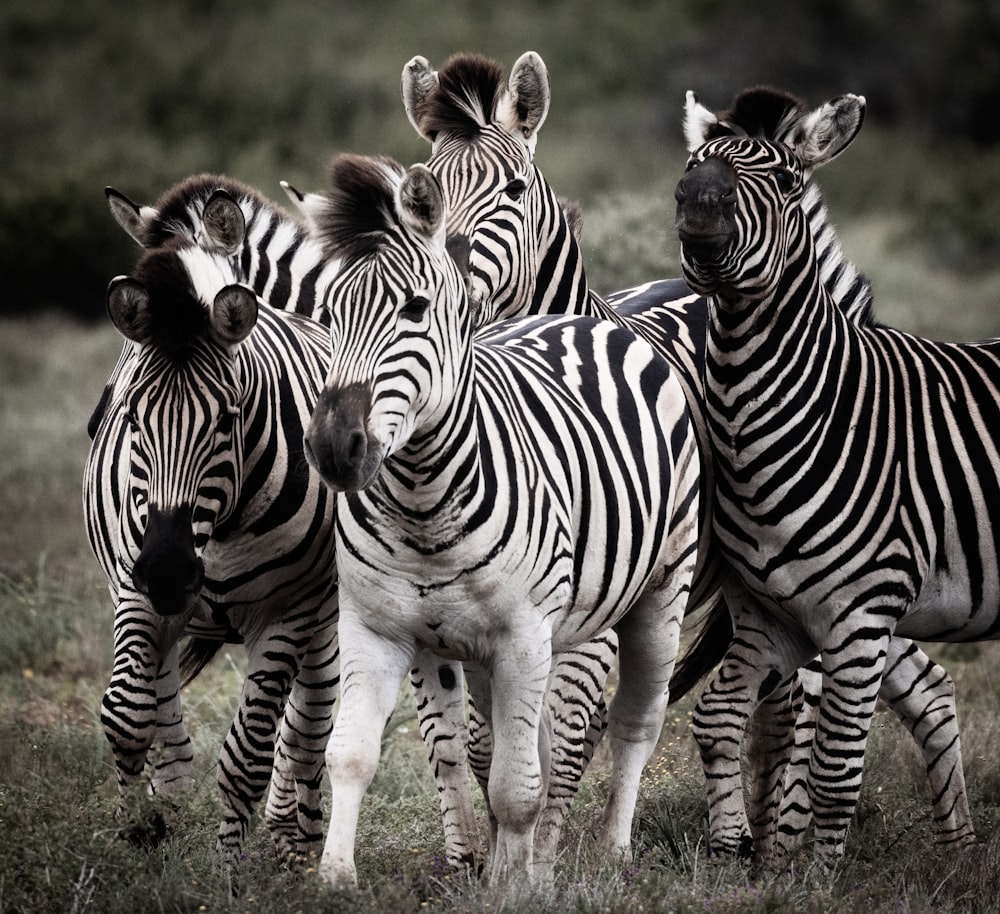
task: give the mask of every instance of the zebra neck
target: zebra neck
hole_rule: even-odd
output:
[[[823,282],[812,237],[803,227],[790,243],[781,276],[775,288],[767,294],[737,294],[733,297],[712,296],[708,355],[711,369],[727,387],[766,383],[777,374],[785,374],[796,361],[814,359],[818,354],[828,350],[831,335],[841,330],[849,319],[837,306]]]
[[[430,420],[415,429],[406,442],[385,460],[373,489],[379,510],[392,514],[395,523],[408,529],[430,524],[432,530],[462,516],[463,508],[483,483],[482,450],[480,443],[481,428],[474,357],[460,367],[458,375],[462,380],[447,405]]]
[[[273,309],[292,311],[327,324],[324,293],[338,270],[336,262],[328,263],[321,246],[295,221],[268,208],[260,208],[254,214],[249,224],[241,258],[241,269],[249,284]]]
[[[591,294],[579,244],[554,193],[549,189],[544,201],[545,223],[539,229],[537,241],[539,249],[538,267],[534,280],[532,299],[527,314],[573,314],[594,316]]]

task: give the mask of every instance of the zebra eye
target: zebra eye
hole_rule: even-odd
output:
[[[521,197],[527,188],[527,182],[521,178],[515,178],[508,183],[504,189],[506,196],[515,201]]]
[[[796,176],[790,169],[784,168],[777,168],[774,173],[779,190],[785,193],[790,192],[794,187],[796,183]]]
[[[409,299],[400,311],[400,317],[405,320],[416,322],[422,320],[428,309],[430,303],[428,299],[424,296],[417,295]]]

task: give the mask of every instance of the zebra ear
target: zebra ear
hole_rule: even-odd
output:
[[[210,308],[209,317],[212,337],[218,342],[227,346],[233,346],[245,340],[255,326],[258,316],[258,303],[255,295],[248,287],[238,284],[233,284],[225,287],[218,292]]]
[[[209,198],[204,207],[202,219],[206,237],[212,248],[230,256],[234,255],[242,246],[246,235],[246,220],[239,203],[225,190],[217,189]]]
[[[689,89],[686,93],[683,126],[686,145],[688,152],[693,152],[711,138],[713,129],[719,124],[717,115],[700,103],[696,94]]]
[[[316,225],[315,214],[325,208],[327,204],[326,198],[321,195],[313,193],[304,193],[298,190],[287,181],[282,180],[279,184],[311,229]]]
[[[137,343],[144,344],[151,338],[148,291],[142,284],[128,276],[116,276],[109,284],[107,295],[107,310],[113,324],[124,337]]]
[[[445,222],[444,215],[445,210],[442,192],[437,180],[429,169],[421,164],[412,165],[405,173],[397,191],[397,209],[402,221],[412,229],[443,243],[443,238],[438,239],[438,235],[443,235]]]
[[[421,56],[415,56],[403,68],[401,79],[401,93],[407,117],[417,133],[433,144],[436,135],[426,131],[423,127],[427,99],[438,85],[438,74],[431,67],[427,59]]]
[[[107,186],[105,192],[111,213],[116,222],[124,229],[127,234],[141,246],[144,246],[144,230],[147,223],[158,215],[154,208],[141,206],[113,187]]]
[[[547,69],[542,59],[537,53],[530,51],[522,55],[515,63],[511,71],[507,87],[497,104],[496,118],[511,134],[519,137],[529,144],[532,150],[537,139],[537,133],[546,119],[550,103],[550,87]]]
[[[731,136],[737,133],[732,124],[725,120],[721,120],[717,114],[701,104],[696,94],[689,90],[686,94],[683,127],[686,145],[688,152],[693,152],[707,141],[722,136]]]
[[[814,168],[826,164],[847,148],[857,135],[863,123],[866,103],[864,96],[848,94],[830,100],[804,116],[793,135],[791,144],[807,168]]]

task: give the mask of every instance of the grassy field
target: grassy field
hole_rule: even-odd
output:
[[[235,887],[213,857],[218,811],[213,762],[235,706],[244,658],[236,650],[219,658],[185,695],[185,715],[196,745],[197,785],[173,818],[169,836],[155,847],[136,847],[118,838],[121,823],[111,820],[117,793],[110,753],[96,717],[110,669],[112,609],[102,577],[85,541],[79,492],[87,449],[86,422],[120,345],[110,325],[83,326],[45,315],[0,323],[0,788],[0,912],[116,912],[479,911],[498,907],[475,880],[446,871],[436,795],[417,734],[407,688],[385,738],[382,766],[363,808],[358,844],[361,888],[337,893],[324,887],[311,867],[289,872],[276,861],[263,828],[255,828]],[[883,711],[875,719],[863,793],[843,864],[833,873],[818,873],[802,858],[792,872],[758,875],[739,863],[706,858],[704,790],[689,727],[690,699],[672,711],[642,789],[635,825],[636,862],[622,870],[598,859],[592,839],[609,768],[603,752],[591,767],[565,835],[556,888],[527,894],[511,909],[553,912],[681,912],[972,911],[1000,910],[1000,763],[1000,649],[987,645],[936,650],[957,681],[969,791],[981,847],[961,856],[942,856],[932,844],[928,797],[919,757],[899,726]],[[850,226],[842,233],[849,251],[877,282],[880,318],[938,336],[980,336],[1000,331],[1000,280],[991,274],[961,286],[954,275],[929,271],[920,261],[903,259],[893,247],[895,227],[872,221]],[[627,235],[635,201],[611,199],[588,220],[587,234],[595,244]],[[617,288],[618,265],[656,256],[649,252],[624,251],[595,264],[593,282],[599,288]],[[941,305],[949,293],[963,308]],[[134,813],[140,819],[153,811],[146,806]]]

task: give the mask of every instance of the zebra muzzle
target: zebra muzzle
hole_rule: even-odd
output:
[[[725,252],[735,234],[736,175],[732,167],[721,158],[711,157],[694,167],[679,181],[675,190],[676,210],[675,225],[685,256],[701,262],[715,261]]]
[[[374,470],[367,425],[371,402],[371,390],[366,384],[352,384],[340,389],[325,389],[321,395],[312,416],[304,441],[304,451],[308,463],[319,472],[328,486],[339,491],[355,491],[365,487],[370,481]]]
[[[178,615],[188,609],[192,598],[201,588],[204,578],[204,563],[195,552],[190,508],[186,506],[172,511],[165,512],[150,506],[141,552],[133,567],[132,580],[137,590],[148,598],[155,612],[164,616]]]

